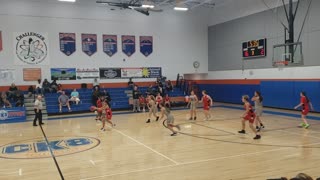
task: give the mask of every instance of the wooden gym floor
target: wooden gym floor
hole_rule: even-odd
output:
[[[247,134],[243,135],[237,133],[240,128],[240,116],[243,110],[220,107],[215,107],[210,110],[215,117],[209,121],[202,120],[204,116],[201,109],[198,110],[198,121],[188,121],[188,110],[177,110],[173,112],[177,124],[181,124],[181,134],[171,138],[169,130],[164,128],[161,121],[146,124],[147,113],[113,115],[113,121],[117,124],[115,128],[109,128],[104,132],[99,131],[101,124],[96,122],[93,117],[66,118],[59,120],[52,120],[46,121],[42,131],[40,127],[33,127],[31,122],[14,124],[0,124],[0,143],[1,147],[0,168],[0,179],[21,179],[26,180],[61,179],[58,169],[59,168],[64,179],[74,179],[89,180],[93,179],[132,180],[150,179],[157,180],[176,180],[180,179],[197,180],[201,179],[220,180],[261,180],[286,176],[291,178],[300,172],[304,172],[314,177],[320,177],[320,121],[310,120],[310,129],[304,129],[296,127],[300,122],[300,118],[265,113],[263,117],[266,127],[262,132],[262,140],[253,140],[253,135],[247,125]],[[100,144],[90,149],[70,149],[59,142],[57,146],[67,149],[59,152],[53,151],[56,163],[51,155],[46,158],[39,158],[42,154],[22,153],[10,154],[9,159],[4,152],[4,148],[14,144],[26,144],[36,142],[45,141],[45,136],[49,142],[55,140],[82,137],[89,137],[100,140]],[[291,114],[299,114],[298,112],[286,111]],[[273,109],[272,111],[281,112],[285,111]],[[78,153],[70,153],[75,151],[83,151]]]

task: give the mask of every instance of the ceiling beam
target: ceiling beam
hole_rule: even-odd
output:
[[[204,1],[198,4],[191,7],[190,9],[193,9],[202,5],[206,3],[212,2],[212,0],[208,0]]]

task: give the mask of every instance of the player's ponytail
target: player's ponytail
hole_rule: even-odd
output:
[[[306,92],[302,91],[301,93],[306,99],[307,103],[309,103],[309,99],[306,94]]]
[[[259,101],[262,102],[263,100],[263,98],[260,91],[255,91],[259,98]]]

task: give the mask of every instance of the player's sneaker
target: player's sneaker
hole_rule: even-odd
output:
[[[304,128],[306,129],[309,128],[310,124],[305,124]]]
[[[242,131],[238,131],[238,133],[243,134],[247,133],[246,132],[245,130],[240,130]]]
[[[178,134],[176,133],[172,133],[171,136],[176,136]]]
[[[304,123],[300,123],[300,127],[305,127],[306,124]]]
[[[256,139],[261,139],[261,136],[260,135],[256,135],[253,139],[258,140]]]

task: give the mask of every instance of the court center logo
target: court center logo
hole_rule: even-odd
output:
[[[56,137],[52,138],[48,138],[50,143],[48,143],[42,138],[20,141],[8,144],[0,147],[0,158],[15,159],[26,159],[47,158],[52,157],[50,151],[51,149],[55,157],[78,153],[92,149],[96,147],[100,144],[100,140],[95,138],[89,137]]]
[[[17,40],[16,47],[16,55],[19,60],[25,63],[30,64],[39,64],[43,62],[46,59],[48,51],[46,40],[45,36],[40,34],[40,33],[31,32],[27,32],[16,36],[16,42]]]
[[[8,119],[8,115],[9,117],[8,112],[9,111],[4,110],[0,110],[0,120],[4,120]]]

